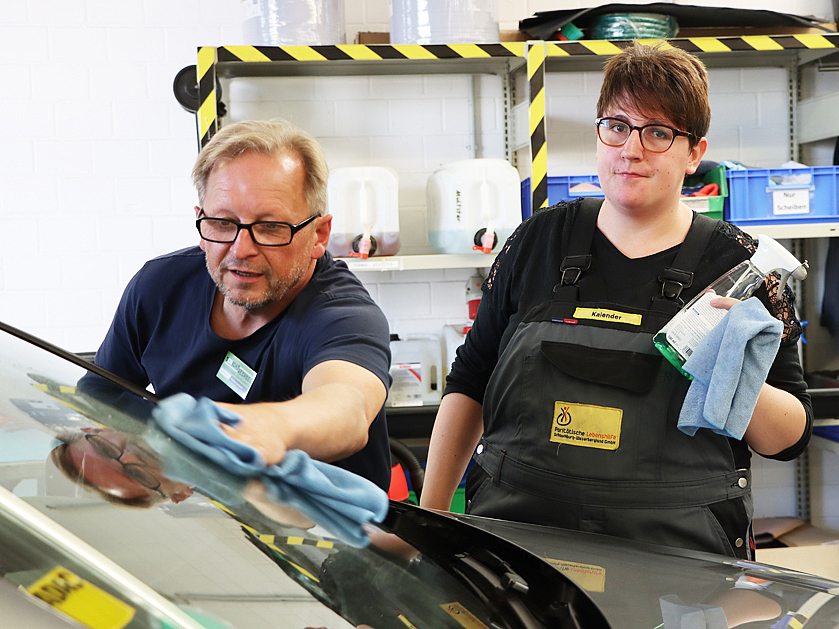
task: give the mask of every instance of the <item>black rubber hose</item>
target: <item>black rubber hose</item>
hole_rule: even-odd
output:
[[[394,438],[389,439],[391,454],[408,472],[412,487],[418,500],[421,494],[424,477],[424,470],[420,462],[407,446]]]

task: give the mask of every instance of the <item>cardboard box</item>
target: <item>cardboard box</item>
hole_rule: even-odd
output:
[[[756,551],[756,560],[762,563],[807,573],[839,581],[839,534],[828,530],[819,528],[795,518],[765,518],[755,520],[754,527],[756,542],[759,546]],[[761,544],[772,544],[778,547],[760,547]]]
[[[357,44],[371,45],[374,44],[386,44],[390,43],[389,32],[371,32],[359,32],[356,37],[355,42]],[[499,41],[503,43],[522,41],[527,41],[528,37],[524,32],[517,30],[501,30]]]

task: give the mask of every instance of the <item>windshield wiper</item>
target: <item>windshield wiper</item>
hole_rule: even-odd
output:
[[[462,578],[478,596],[496,607],[503,606],[512,614],[521,626],[526,629],[539,629],[543,626],[537,621],[521,598],[529,593],[528,583],[507,564],[488,551],[483,551],[482,554],[488,554],[492,561],[480,560],[468,553],[462,553],[455,556],[453,566],[460,574]]]

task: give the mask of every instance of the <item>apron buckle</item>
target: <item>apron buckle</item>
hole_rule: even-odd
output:
[[[560,284],[564,286],[571,285],[575,285],[583,272],[589,269],[591,265],[591,254],[585,255],[570,255],[565,257],[560,265],[560,269],[562,276]]]
[[[684,301],[680,296],[683,289],[691,286],[693,278],[693,274],[668,267],[663,270],[658,279],[662,284],[662,291],[661,296],[666,299],[678,301],[679,305],[683,305]]]

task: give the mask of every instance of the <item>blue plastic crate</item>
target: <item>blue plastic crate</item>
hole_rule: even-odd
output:
[[[548,205],[550,206],[562,201],[572,200],[579,197],[603,197],[604,193],[600,189],[599,179],[597,175],[581,175],[577,176],[551,176],[547,177],[548,193]],[[706,213],[712,218],[723,219],[723,206],[727,193],[725,178],[725,167],[719,167],[706,174],[700,181],[707,183],[717,183],[720,187],[720,195],[716,197],[696,197],[689,200],[688,205],[698,212]],[[531,197],[530,178],[522,182],[522,210],[523,220],[531,216]]]
[[[599,179],[597,175],[582,175],[578,176],[551,176],[547,177],[548,195],[548,205],[550,206],[562,201],[572,200],[579,197],[604,197],[603,193],[599,189]],[[531,197],[530,178],[522,181],[522,208],[523,220],[531,216]],[[593,191],[592,186],[598,188]],[[574,189],[580,186],[579,190]]]
[[[835,166],[805,168],[729,170],[725,174],[728,180],[729,195],[725,210],[725,219],[737,225],[750,225],[784,223],[807,223],[833,221],[839,220],[839,198],[836,193],[839,180],[839,167]]]

